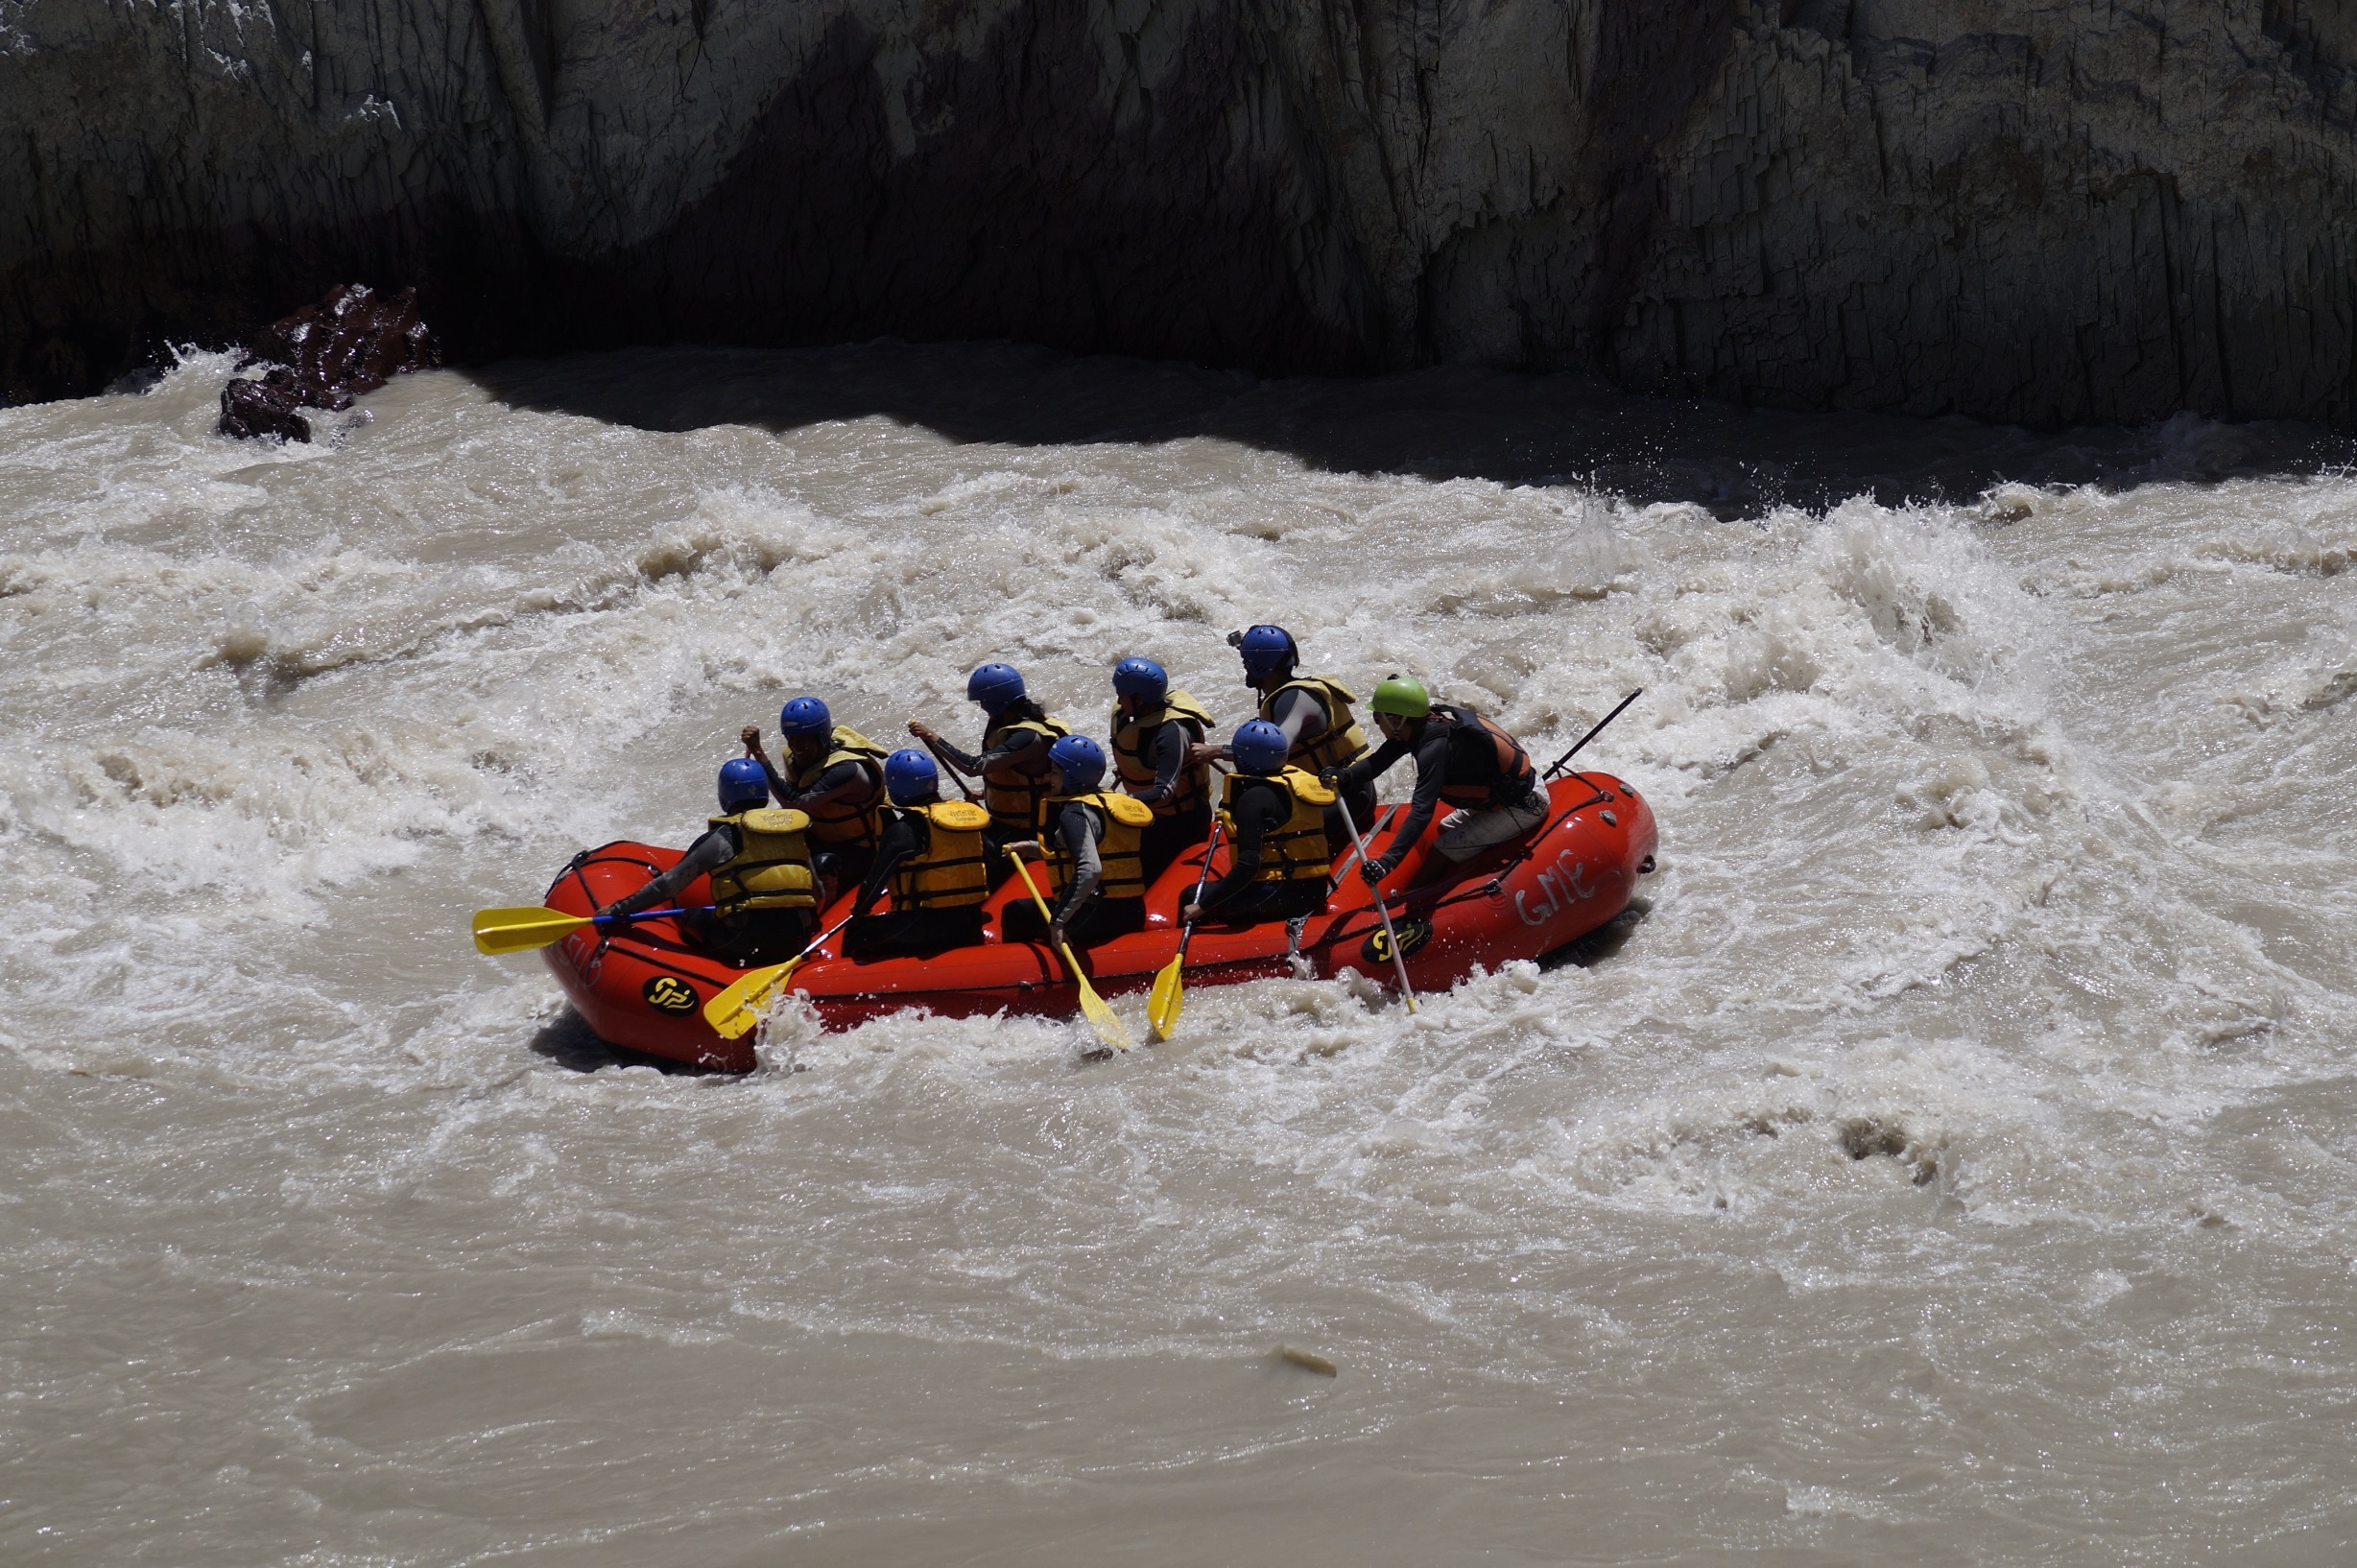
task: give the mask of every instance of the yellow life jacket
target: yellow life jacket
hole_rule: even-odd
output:
[[[927,846],[922,852],[900,862],[891,874],[893,908],[900,911],[963,907],[983,903],[989,892],[982,832],[990,820],[988,812],[975,803],[961,800],[897,809],[905,816],[922,817],[927,824]]]
[[[1104,830],[1097,846],[1102,868],[1097,896],[1107,899],[1142,897],[1145,891],[1140,846],[1141,831],[1155,820],[1151,807],[1123,793],[1100,791],[1089,794],[1042,797],[1036,821],[1036,837],[1047,856],[1043,863],[1050,885],[1041,891],[1052,900],[1069,885],[1076,860],[1072,845],[1050,849],[1049,831],[1065,804],[1078,800],[1097,813]]]
[[[1323,824],[1323,810],[1335,802],[1338,795],[1306,771],[1288,765],[1276,775],[1264,775],[1265,781],[1282,786],[1291,799],[1291,810],[1285,821],[1261,839],[1262,864],[1255,882],[1324,880],[1331,874],[1331,860]],[[1241,785],[1255,775],[1229,774],[1226,781],[1219,819],[1231,843],[1235,842],[1236,824],[1228,810]]]
[[[1070,728],[1052,716],[1045,719],[990,720],[986,726],[981,748],[984,753],[997,748],[1008,736],[1026,731],[1044,735],[1050,744],[1034,747],[1023,758],[984,775],[984,799],[993,822],[1010,832],[1010,838],[1031,831],[1036,821],[1038,803],[1058,787],[1058,774],[1048,756],[1053,741],[1070,734]]]
[[[1259,717],[1273,721],[1276,698],[1284,692],[1298,689],[1309,692],[1324,711],[1328,725],[1319,735],[1296,741],[1287,762],[1315,774],[1349,765],[1369,750],[1368,739],[1351,712],[1357,697],[1339,682],[1322,677],[1296,675],[1263,699]]]
[[[805,836],[813,820],[801,810],[764,807],[708,820],[711,827],[733,827],[739,838],[739,850],[731,860],[709,874],[716,913],[724,917],[753,911],[814,908],[816,903],[814,875]]]
[[[1110,750],[1122,783],[1132,795],[1152,787],[1158,779],[1152,754],[1154,739],[1164,724],[1177,719],[1195,742],[1202,742],[1218,722],[1185,691],[1169,690],[1160,704],[1126,717],[1116,704],[1110,723]],[[1206,796],[1210,772],[1209,763],[1181,767],[1169,795],[1151,808],[1158,816],[1176,816],[1195,808]]]
[[[809,810],[811,837],[827,845],[848,844],[872,847],[879,832],[884,798],[881,766],[889,752],[845,725],[833,725],[829,750],[807,766],[797,765],[789,751],[785,776],[798,792],[808,790],[827,769],[847,761],[862,763],[870,776],[871,789],[866,799],[856,802],[841,799],[823,803]]]

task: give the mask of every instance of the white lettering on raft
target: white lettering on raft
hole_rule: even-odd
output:
[[[1526,906],[1528,890],[1517,890],[1514,900],[1515,911],[1527,926],[1544,925],[1570,903],[1593,897],[1596,890],[1584,883],[1584,862],[1574,860],[1567,850],[1557,855],[1555,870],[1539,873],[1537,879],[1547,901],[1536,912]]]

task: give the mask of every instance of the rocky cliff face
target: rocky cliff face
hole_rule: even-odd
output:
[[[167,333],[227,337],[349,278],[420,286],[429,317],[462,354],[669,339],[784,344],[878,335],[993,337],[1285,370],[1357,370],[1448,361],[1600,368],[1631,387],[1795,406],[1852,406],[2051,422],[2144,419],[2176,410],[2357,420],[2357,0],[0,0],[0,386],[17,397],[90,388]]]

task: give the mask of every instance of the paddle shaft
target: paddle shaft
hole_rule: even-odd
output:
[[[1373,900],[1388,941],[1409,1011],[1412,1015],[1417,1010],[1416,997],[1406,970],[1402,952],[1378,882],[1374,888]],[[1355,822],[1345,807],[1343,813],[1345,822],[1349,825],[1355,848],[1361,859],[1372,864]]]
[[[1087,1013],[1092,1004],[1100,1010],[1105,1006],[1081,967],[1067,941],[1058,943],[1057,947],[1083,999],[1083,1014]],[[1020,856],[1012,856],[1013,869],[1039,911],[1043,919],[1052,930],[1054,922],[1053,915]],[[1093,1017],[1089,1021],[1108,1047],[1118,1045],[1123,1049],[1129,1049],[1129,1040],[1108,1037],[1106,1026]],[[1115,1029],[1120,1027],[1107,1012],[1107,1020]]]
[[[1193,894],[1189,901],[1190,906],[1199,906],[1208,882],[1211,861],[1218,844],[1222,825],[1216,816],[1206,843],[1202,872]],[[1196,919],[1189,919],[1183,924],[1181,939],[1177,949],[1177,960],[1182,962],[1196,924]]]
[[[1046,907],[1046,899],[1039,895],[1039,884],[1030,879],[1030,867],[1023,866],[1023,856],[1007,856],[1016,867],[1016,875],[1023,878],[1023,890],[1039,907],[1039,917],[1052,929],[1056,929],[1056,911]],[[1063,954],[1063,966],[1072,972],[1072,984],[1084,990],[1089,987],[1089,977],[1080,971],[1080,960],[1072,957],[1072,943],[1062,939],[1055,948]]]
[[[1037,908],[1044,923],[1052,930],[1054,923],[1053,913],[1033,880],[1021,856],[1010,854],[1010,858],[1015,874],[1022,882],[1026,891]],[[1084,987],[1089,984],[1073,958],[1067,942],[1059,942],[1058,946],[1075,982]]]
[[[1354,821],[1354,848],[1331,873],[1326,891],[1329,898],[1342,885],[1350,868],[1362,855],[1364,846],[1357,839]],[[1396,807],[1384,807],[1377,815],[1375,821],[1368,830],[1369,834],[1382,831]],[[1347,817],[1347,806],[1343,810]]]
[[[1643,693],[1643,688],[1637,688],[1622,700],[1620,703],[1555,762],[1542,776],[1542,782],[1551,779],[1565,768],[1572,758],[1634,701]]]

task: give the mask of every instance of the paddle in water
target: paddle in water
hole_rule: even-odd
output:
[[[605,926],[708,911],[712,907],[657,909],[626,915],[571,915],[546,906],[523,906],[478,910],[473,918],[473,938],[480,953],[496,956],[546,947],[583,928]]]
[[[1098,994],[1081,969],[1069,944],[1059,943],[1059,950],[1078,989],[1083,1012],[1107,1049],[1104,1054],[1131,1049],[1133,1043],[1126,1027]],[[1053,926],[1053,914],[1030,875],[1022,858],[1012,857],[1013,870],[1038,909],[1043,920]]]
[[[794,959],[748,972],[708,1001],[702,1011],[707,1024],[725,1039],[736,1039],[759,1023],[760,1011],[767,1002],[823,943],[845,928],[854,916],[846,916],[815,938]]]
[[[1157,974],[1151,991],[1148,1009],[1149,1021],[1157,1041],[1168,1041],[1174,1031],[1183,1005],[1181,972],[1186,953],[1196,922],[1191,919],[1185,923],[1178,949],[1170,962]],[[1205,846],[1202,873],[1189,904],[1199,905],[1208,881],[1211,863],[1222,829],[1216,818]]]

